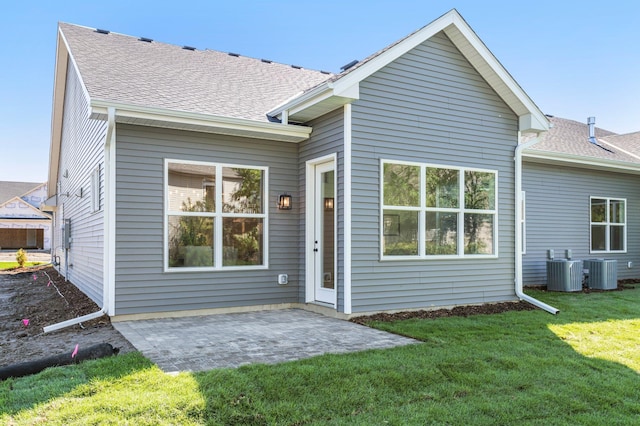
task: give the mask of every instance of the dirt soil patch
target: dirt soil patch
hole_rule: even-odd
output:
[[[107,315],[90,321],[45,334],[43,327],[98,311],[100,308],[74,285],[68,282],[50,266],[42,266],[8,271],[0,271],[0,366],[30,361],[49,356],[67,353],[71,354],[77,344],[80,349],[101,343],[109,343],[115,348],[119,348],[120,354],[136,350],[111,324]]]
[[[458,306],[451,309],[424,310],[399,312],[395,313],[380,313],[366,316],[362,316],[351,318],[350,321],[364,325],[374,321],[387,322],[410,319],[432,319],[446,317],[460,316],[467,317],[472,315],[487,314],[495,314],[510,311],[519,311],[534,310],[538,308],[524,301],[518,302],[506,302],[480,305]]]

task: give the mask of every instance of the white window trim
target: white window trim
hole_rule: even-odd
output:
[[[627,252],[627,230],[628,226],[627,217],[627,199],[623,198],[600,196],[590,196],[589,203],[589,218],[590,222],[589,229],[589,254],[596,254],[619,253],[623,254]],[[624,222],[622,225],[624,229],[624,246],[623,250],[610,250],[610,233],[609,231],[611,224],[609,216],[609,209],[610,201],[624,201]],[[592,250],[592,230],[594,225],[606,225],[605,239],[606,250]],[[593,222],[591,217],[592,213],[592,199],[601,199],[607,201],[606,213],[607,221],[605,222]],[[616,226],[620,226],[620,224],[616,224]]]
[[[269,167],[216,162],[206,162],[165,158],[164,165],[164,186],[163,190],[164,198],[163,218],[164,236],[164,272],[169,273],[217,271],[231,271],[264,270],[269,268],[269,258],[268,254],[269,242],[269,176]],[[168,177],[168,169],[169,163],[175,163],[191,165],[214,166],[216,173],[216,185],[215,200],[216,206],[222,206],[222,169],[226,167],[231,168],[242,168],[262,170],[264,182],[263,203],[263,214],[244,214],[216,212],[178,212],[169,210]],[[214,217],[214,263],[214,267],[169,267],[169,219],[170,215]],[[263,265],[228,266],[223,266],[222,233],[222,223],[224,217],[240,217],[263,218]]]
[[[425,163],[386,159],[381,159],[379,167],[379,191],[380,195],[379,202],[379,261],[433,260],[476,259],[495,259],[499,257],[498,246],[499,238],[498,234],[499,224],[498,218],[499,214],[498,184],[499,174],[497,170],[468,167],[452,166],[444,164]],[[464,171],[470,171],[491,173],[495,174],[495,197],[493,210],[477,210],[460,208],[426,208],[426,195],[424,190],[426,183],[425,173],[427,168],[441,168],[459,171],[461,178],[459,178],[459,187],[460,206],[464,205]],[[384,255],[383,241],[384,219],[384,210],[415,211],[419,212],[418,223],[418,255],[396,256]],[[389,207],[384,205],[384,164],[396,164],[420,167],[420,207],[402,206]],[[452,212],[458,213],[458,224],[457,241],[458,253],[454,255],[426,255],[425,250],[426,245],[424,232],[426,224],[425,213],[429,211]],[[494,254],[464,254],[464,215],[467,213],[490,214],[494,215],[493,232],[493,240]]]

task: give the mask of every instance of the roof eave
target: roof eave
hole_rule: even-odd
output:
[[[359,99],[359,88],[358,83],[347,88],[341,87],[336,88],[334,84],[330,82],[325,82],[308,91],[296,96],[268,112],[267,116],[282,120],[286,115],[286,121],[290,122],[305,123],[352,102]]]
[[[524,150],[523,156],[526,161],[536,162],[546,164],[554,164],[571,165],[572,167],[596,170],[615,171],[623,173],[640,174],[640,164],[614,160],[600,159],[592,157],[549,151],[545,151],[532,149]]]
[[[257,121],[237,118],[217,116],[206,114],[171,110],[167,109],[141,106],[105,100],[95,100],[91,101],[91,118],[106,120],[108,107],[114,107],[116,114],[116,123],[195,131],[207,133],[220,134],[276,141],[297,143],[308,139],[312,129],[311,127]]]
[[[523,133],[539,133],[549,130],[549,120],[508,72],[457,11],[451,10],[445,17],[450,15],[450,22],[442,30],[478,72],[514,112],[519,118],[519,131]]]
[[[56,52],[56,57],[54,69],[54,78],[53,99],[51,125],[51,136],[49,158],[48,183],[48,196],[50,197],[55,193],[58,176],[58,171],[62,130],[62,122],[64,99],[66,88],[66,78],[69,54],[68,53],[68,48],[65,42],[60,28],[58,28],[58,32]]]
[[[316,88],[293,99],[273,110],[267,115],[280,118],[285,110],[288,114],[288,120],[304,122],[352,101],[359,99],[359,83],[366,78],[443,30],[466,58],[515,113],[519,118],[519,130],[523,133],[539,133],[549,130],[549,122],[546,117],[489,50],[457,11],[453,9],[447,13],[411,35],[361,66],[332,82],[326,82]]]

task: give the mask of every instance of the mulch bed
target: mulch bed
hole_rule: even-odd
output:
[[[351,318],[350,321],[356,323],[364,325],[374,321],[383,322],[388,322],[411,319],[433,319],[447,317],[459,316],[466,317],[474,315],[479,315],[496,314],[511,311],[525,311],[539,309],[525,301],[519,302],[506,302],[480,305],[458,306],[451,309],[424,310],[399,312],[395,313],[381,313],[370,315],[365,315]],[[636,288],[635,284],[640,282],[638,279],[626,279],[618,281],[618,286],[616,289],[606,290],[583,288],[582,293],[598,293],[608,291],[616,291],[631,290]],[[546,286],[527,287],[543,291],[546,291]]]
[[[410,319],[432,319],[446,317],[460,316],[467,317],[472,315],[495,314],[511,311],[525,311],[538,309],[536,307],[524,301],[518,302],[506,302],[478,305],[458,306],[451,309],[423,310],[392,313],[381,313],[365,316],[353,317],[349,321],[364,325],[374,321],[387,322]]]

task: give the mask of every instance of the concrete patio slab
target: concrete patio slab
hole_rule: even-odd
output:
[[[271,364],[306,358],[326,353],[344,353],[372,349],[378,349],[420,343],[416,340],[373,329],[346,321],[327,317],[320,314],[298,309],[277,310],[201,316],[113,322],[114,327],[144,355],[166,372],[187,371],[203,371],[218,368],[231,368],[254,363]]]

